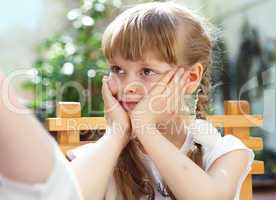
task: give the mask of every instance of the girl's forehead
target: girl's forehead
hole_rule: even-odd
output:
[[[143,66],[151,64],[164,63],[166,63],[167,62],[161,59],[160,59],[153,54],[151,53],[145,53],[142,58],[135,60],[130,60],[126,59],[119,55],[117,55],[107,61],[111,64],[128,63],[136,64],[139,65]]]

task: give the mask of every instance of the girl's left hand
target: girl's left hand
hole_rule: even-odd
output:
[[[156,128],[156,124],[161,121],[164,121],[164,116],[166,121],[170,118],[181,112],[183,115],[183,96],[185,92],[186,76],[184,69],[179,67],[178,69],[174,68],[165,74],[164,75],[159,82],[156,83],[150,91],[135,107],[130,113],[130,117],[131,121],[133,134],[141,134],[145,129],[152,128]]]

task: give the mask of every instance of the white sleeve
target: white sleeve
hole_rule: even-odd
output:
[[[80,190],[79,186],[73,172],[61,151],[60,151],[58,146],[54,139],[50,137],[50,140],[53,145],[55,156],[55,158],[52,172],[48,179],[45,183],[29,184],[24,183],[15,181],[8,178],[0,175],[0,200],[53,200],[57,199],[64,200],[83,200]]]
[[[204,153],[203,160],[203,165],[205,172],[209,169],[216,159],[229,152],[240,149],[243,149],[249,153],[250,158],[247,165],[244,170],[241,176],[237,185],[236,194],[236,195],[235,199],[239,199],[239,196],[242,184],[252,168],[252,164],[254,160],[255,155],[252,149],[248,148],[240,139],[232,135],[226,135],[225,137],[224,135],[222,142],[216,145],[213,149],[209,150],[203,149]]]
[[[247,151],[250,157],[247,167],[247,170],[245,171],[250,171],[251,169],[251,164],[253,163],[255,155],[254,154],[253,150],[249,148],[238,138],[232,135],[227,135],[223,137],[221,142],[216,145],[215,147],[210,150],[206,149],[203,149],[204,153],[203,160],[203,166],[205,170],[206,171],[207,171],[214,161],[220,157],[221,156],[229,152],[240,149],[243,149]]]

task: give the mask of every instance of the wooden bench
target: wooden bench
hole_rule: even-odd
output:
[[[57,105],[56,118],[48,118],[45,124],[49,131],[55,131],[57,134],[57,140],[63,152],[65,152],[70,149],[92,141],[80,141],[80,131],[91,130],[105,129],[106,123],[104,117],[81,117],[81,105],[77,102],[59,102]],[[261,115],[250,115],[250,104],[246,101],[224,101],[224,115],[208,115],[207,117],[208,121],[212,122],[215,127],[224,129],[224,135],[231,134],[241,139],[244,143],[247,146],[255,151],[259,151],[263,149],[263,142],[262,138],[256,137],[250,137],[250,129],[254,127],[260,127],[263,123],[263,119]],[[264,174],[264,162],[262,161],[254,160],[251,171],[244,182],[241,191],[240,200],[253,200],[252,185],[252,175]]]

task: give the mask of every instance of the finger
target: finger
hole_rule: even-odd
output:
[[[181,80],[179,86],[179,90],[177,99],[179,99],[179,110],[180,114],[184,115],[183,116],[188,114],[187,111],[187,105],[185,101],[185,95],[187,95],[186,92],[187,94],[187,90],[189,83],[189,78],[188,80],[189,73],[184,73],[181,78]]]
[[[113,97],[111,92],[107,83],[108,79],[108,77],[104,76],[102,80],[102,94],[104,102],[105,105],[109,108],[116,103],[115,98]]]
[[[183,86],[184,88],[183,82],[184,84],[187,77],[187,74],[183,68],[182,68],[178,70],[173,79],[167,88],[166,94],[170,97],[168,97],[168,102],[170,110],[170,112],[179,113],[181,109],[182,96],[183,96],[182,92]]]
[[[169,83],[168,88],[171,89],[175,89],[179,88],[180,84],[181,84],[181,80],[185,72],[186,71],[182,68],[181,68],[177,70],[177,72],[173,78],[173,80]]]
[[[181,80],[183,76],[183,75],[185,72],[183,68],[178,68],[173,78],[168,84],[166,88],[164,89],[163,94],[169,96],[179,92],[179,89],[178,89],[180,85]]]
[[[173,68],[173,69],[164,74],[164,75],[156,84],[151,90],[149,95],[152,96],[154,96],[160,94],[166,89],[167,85],[170,81],[175,73],[176,73],[177,69],[178,68]]]
[[[179,85],[182,77],[183,77],[183,75],[185,72],[184,68],[180,67],[182,68],[179,68],[174,78],[174,82],[171,84]]]
[[[110,75],[108,78],[108,79],[107,83],[109,87],[113,97],[116,93],[118,93],[120,85],[120,81],[117,79],[119,78],[113,75]]]
[[[171,112],[176,109],[172,109],[175,107],[175,98],[171,100],[170,99],[171,96],[175,96],[173,94],[176,89],[171,85],[177,85],[172,83],[173,82],[179,82],[180,77],[183,72],[184,71],[180,69],[182,68],[174,68],[174,69],[164,76],[159,83],[159,85],[155,86],[158,88],[153,92],[152,92],[150,96],[152,100],[156,100],[152,98],[159,98],[157,99],[163,98],[167,99],[166,102],[165,110]],[[170,89],[169,87],[170,84]],[[172,74],[169,74],[170,73]],[[164,92],[165,91],[167,92]]]
[[[189,74],[188,73],[184,73],[180,79],[182,80],[180,80],[179,89],[179,94],[184,95],[186,92],[187,88],[189,84],[188,79]]]
[[[181,111],[181,102],[182,100],[180,95],[178,93],[175,97],[175,95],[170,95],[167,99],[167,106],[166,108],[168,109],[166,109],[168,113],[175,114],[179,114]]]
[[[180,77],[181,81],[180,79],[180,84],[182,85],[187,83],[189,79],[188,80],[189,72],[190,71],[185,71],[181,78]]]
[[[181,87],[179,92],[184,95],[185,94],[188,92],[189,87],[193,86],[194,83],[189,81],[189,77],[188,79],[189,74],[187,73],[185,73],[181,81],[180,85]]]

